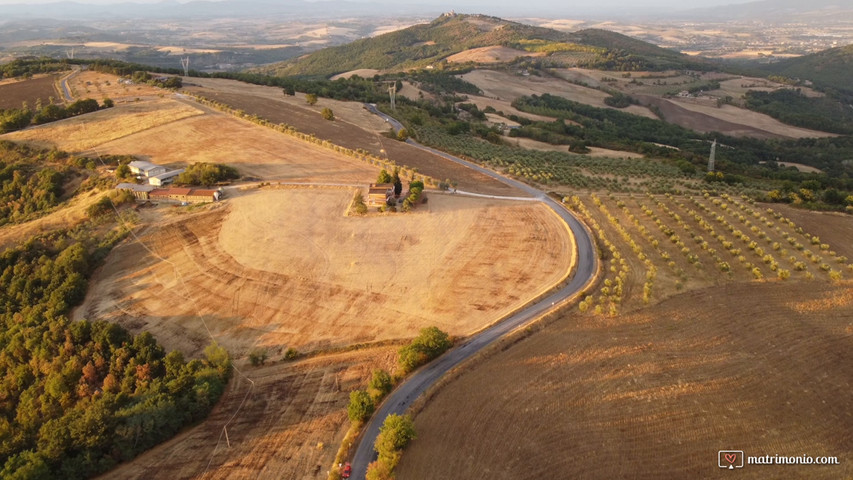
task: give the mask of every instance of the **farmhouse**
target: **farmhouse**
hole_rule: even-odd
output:
[[[147,200],[150,192],[156,188],[152,185],[143,185],[127,183],[121,183],[115,187],[119,190],[130,190],[133,194],[138,200]]]
[[[219,200],[221,196],[221,191],[212,189],[176,188],[157,188],[152,185],[142,185],[123,183],[115,187],[118,189],[130,190],[138,200],[146,200],[166,202],[189,203],[197,203],[214,202]]]
[[[147,177],[150,177],[166,173],[166,168],[147,161],[133,161],[128,164],[128,166],[133,174],[139,175],[143,175]]]
[[[389,197],[393,195],[394,189],[393,184],[389,184],[371,184],[368,189],[367,202],[367,206],[376,205],[383,205],[387,203]]]

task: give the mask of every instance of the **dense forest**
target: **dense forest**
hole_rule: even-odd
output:
[[[111,99],[105,99],[102,106],[92,99],[82,99],[65,106],[60,104],[36,105],[33,110],[27,106],[17,109],[0,110],[0,134],[25,128],[30,125],[39,125],[96,111],[102,108],[110,108],[114,105]]]
[[[0,445],[0,478],[21,479],[87,478],[108,469],[169,438],[186,425],[204,418],[222,393],[231,370],[226,351],[212,344],[206,351],[206,359],[186,361],[179,352],[165,352],[148,332],[135,336],[116,325],[102,322],[70,321],[66,314],[85,297],[88,277],[116,243],[122,240],[129,230],[116,222],[116,211],[127,198],[105,196],[86,211],[91,219],[72,228],[31,237],[0,253]],[[0,207],[3,222],[24,221],[58,204],[65,178],[91,163],[91,159],[70,157],[63,152],[35,149],[6,141],[0,142],[0,177],[2,188]],[[128,160],[112,156],[106,160],[111,163]]]
[[[178,351],[166,354],[149,333],[133,336],[119,326],[103,322],[72,322],[65,316],[70,307],[80,302],[85,294],[88,276],[106,252],[122,236],[115,234],[100,239],[85,228],[32,238],[18,247],[7,249],[0,257],[0,317],[3,323],[0,342],[0,477],[28,479],[85,478],[104,471],[170,437],[185,425],[203,418],[221,394],[230,371],[228,356],[220,347],[208,347],[206,359],[186,362]]]
[[[745,96],[745,107],[769,115],[787,124],[828,132],[847,135],[853,134],[853,108],[839,100],[829,96],[817,97],[809,97],[803,94],[800,89],[781,89],[770,92],[748,91]]]

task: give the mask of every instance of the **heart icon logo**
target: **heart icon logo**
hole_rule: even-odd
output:
[[[734,463],[737,459],[737,454],[733,453],[729,454],[725,454],[724,459],[731,464],[735,464]]]

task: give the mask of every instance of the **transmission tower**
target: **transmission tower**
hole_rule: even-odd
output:
[[[389,87],[389,92],[391,109],[394,110],[396,109],[396,102],[395,104],[396,96],[396,82],[392,82]]]
[[[70,50],[66,52],[68,58],[70,59],[74,59],[75,50],[76,49],[72,48]]]
[[[189,57],[183,58],[185,57],[181,57],[181,62],[184,72],[184,76],[187,77],[188,75],[189,66],[189,62],[190,58]]]
[[[715,168],[715,154],[717,143],[716,138],[712,144],[709,159],[708,166],[708,170],[709,172],[713,172]]]

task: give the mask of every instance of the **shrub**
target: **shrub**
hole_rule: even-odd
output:
[[[283,358],[286,360],[293,360],[299,357],[299,352],[295,348],[291,347],[286,350],[286,351]]]
[[[375,407],[374,402],[368,392],[361,390],[355,390],[350,393],[350,401],[347,410],[348,416],[351,422],[355,423],[365,421],[373,414]]]
[[[393,383],[390,374],[384,370],[380,369],[375,369],[372,373],[372,377],[368,386],[374,400],[379,400],[389,393],[393,387]]]
[[[321,114],[323,118],[330,121],[334,121],[335,117],[333,112],[330,108],[326,107],[324,107],[321,112]]]
[[[260,349],[250,352],[249,357],[250,363],[254,366],[259,366],[264,364],[267,359],[268,355],[266,349]]]
[[[399,354],[398,363],[403,373],[407,373],[437,357],[443,353],[453,345],[448,334],[435,327],[428,327],[421,330],[419,336],[414,339],[410,344],[403,347],[399,350]]]
[[[385,420],[380,428],[380,432],[373,447],[378,454],[378,460],[381,462],[386,462],[393,468],[399,460],[399,454],[416,436],[412,420],[409,415],[402,415],[390,414]]]

